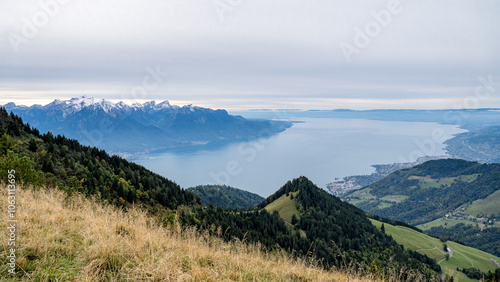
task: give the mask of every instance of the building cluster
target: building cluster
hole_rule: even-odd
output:
[[[356,180],[351,178],[346,180],[346,178],[343,179],[345,180],[329,183],[327,184],[327,188],[333,195],[338,196],[339,196],[348,192],[354,190],[362,188],[362,186],[358,185],[356,181]]]

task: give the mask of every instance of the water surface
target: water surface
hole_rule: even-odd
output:
[[[295,120],[302,121],[285,131],[274,136],[253,141],[228,145],[224,147],[208,151],[151,153],[133,161],[174,181],[185,188],[202,184],[224,184],[253,192],[265,197],[273,193],[289,180],[304,175],[320,187],[324,188],[337,177],[341,178],[349,175],[368,174],[374,172],[373,164],[413,161],[417,158],[426,155],[445,155],[443,142],[457,134],[465,131],[455,126],[424,122],[379,121],[356,119],[314,118],[300,118]]]

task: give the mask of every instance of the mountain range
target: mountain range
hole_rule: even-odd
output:
[[[35,127],[42,132],[50,132],[79,140],[82,144],[98,147],[112,153],[124,155],[159,150],[194,150],[211,146],[216,146],[234,141],[245,141],[251,139],[270,136],[283,131],[293,124],[286,121],[260,120],[248,120],[240,116],[229,115],[226,110],[215,110],[191,105],[181,106],[172,105],[167,101],[159,103],[152,101],[129,105],[123,102],[116,103],[102,99],[101,100],[85,96],[64,100],[57,99],[46,105],[40,105],[26,106],[9,103],[3,106],[7,111],[11,111],[23,118],[24,121]]]

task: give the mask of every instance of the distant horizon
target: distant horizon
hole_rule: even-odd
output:
[[[88,95],[82,95],[80,96],[56,98],[51,99],[49,98],[41,100],[39,99],[15,99],[8,101],[0,98],[0,106],[3,106],[9,103],[13,103],[17,106],[26,106],[30,107],[34,105],[38,105],[45,106],[57,100],[66,101],[75,98],[87,97],[88,98],[93,98],[97,100],[105,100],[114,103],[122,102],[128,105],[136,103],[142,104],[148,102],[154,101],[156,103],[167,101],[172,105],[179,106],[181,107],[190,105],[213,109],[222,109],[231,112],[247,112],[266,111],[281,110],[301,112],[302,111],[338,111],[342,110],[357,111],[386,110],[410,110],[423,111],[462,110],[500,110],[500,107],[487,107],[465,108],[409,108],[411,107],[403,108],[324,108],[249,108],[237,108],[225,107],[222,105],[207,105],[199,104],[189,101],[178,101],[166,99],[163,100],[159,99],[120,99],[96,97]]]

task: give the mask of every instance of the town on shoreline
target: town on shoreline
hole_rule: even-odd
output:
[[[446,159],[451,157],[444,155],[438,156],[426,156],[418,158],[415,162],[400,163],[384,164],[380,164],[372,165],[376,171],[369,175],[361,175],[347,176],[340,180],[336,179],[336,181],[328,183],[326,187],[329,192],[336,196],[342,195],[350,191],[360,189],[385,177],[395,171],[415,166],[431,160]]]

